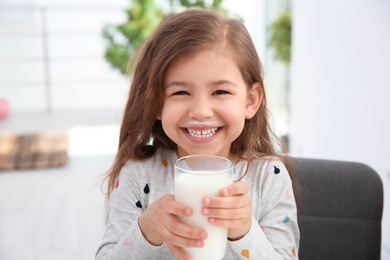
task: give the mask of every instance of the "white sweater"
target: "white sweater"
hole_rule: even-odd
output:
[[[143,236],[138,225],[137,219],[150,204],[165,194],[174,194],[174,176],[173,164],[178,159],[175,151],[159,149],[153,157],[145,161],[130,161],[122,168],[115,188],[112,192],[107,208],[107,220],[105,233],[95,259],[115,259],[138,260],[154,259],[169,260],[174,258],[165,243],[160,246],[154,246],[148,243]],[[290,177],[283,163],[277,158],[265,158],[252,160],[247,173],[242,180],[248,183],[250,187],[250,194],[252,201],[252,225],[250,231],[241,239],[237,241],[228,241],[226,253],[223,259],[229,260],[244,259],[298,259],[299,231],[297,220],[297,210]],[[247,165],[246,160],[240,160],[235,167],[235,178],[237,179],[245,172]]]

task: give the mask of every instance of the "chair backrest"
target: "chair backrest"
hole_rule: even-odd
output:
[[[383,187],[381,179],[377,173],[367,165],[360,163],[315,159],[292,158],[292,165],[301,187],[302,199],[297,198],[298,214],[298,222],[300,227],[301,237],[299,252],[299,260],[339,260],[357,260],[361,259],[374,260],[380,259],[381,249],[381,225],[383,206]]]

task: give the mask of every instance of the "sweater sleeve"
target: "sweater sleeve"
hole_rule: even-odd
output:
[[[103,238],[96,255],[96,259],[102,260],[105,259],[154,259],[161,247],[151,245],[143,236],[138,224],[138,217],[143,213],[142,198],[142,193],[144,189],[142,186],[142,174],[136,174],[142,172],[143,169],[138,169],[134,166],[126,165],[121,171],[117,182],[108,202],[106,220],[106,229]]]
[[[292,183],[288,172],[283,163],[279,161],[273,160],[265,163],[261,170],[261,177],[259,181],[249,184],[252,185],[258,185],[258,189],[254,188],[261,193],[253,202],[252,211],[252,225],[249,232],[241,239],[237,241],[229,241],[228,244],[231,248],[234,255],[234,259],[298,259],[299,231],[297,220],[297,210],[292,187]]]

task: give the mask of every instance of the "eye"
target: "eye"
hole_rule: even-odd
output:
[[[229,92],[224,90],[217,90],[212,94],[215,95],[220,95],[229,94]]]
[[[177,91],[171,94],[174,95],[188,95],[190,94],[186,91],[182,90],[183,91]]]

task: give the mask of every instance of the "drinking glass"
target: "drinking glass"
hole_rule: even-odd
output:
[[[226,248],[228,231],[228,228],[219,227],[209,224],[206,216],[201,215],[202,199],[206,196],[219,196],[222,189],[230,185],[233,181],[234,164],[229,160],[222,157],[211,155],[192,155],[180,158],[176,161],[174,166],[175,186],[175,200],[179,203],[190,207],[193,211],[193,215],[189,217],[180,217],[182,222],[191,226],[201,228],[207,230],[208,236],[203,247],[188,247],[183,249],[195,260],[220,260],[224,257]]]

